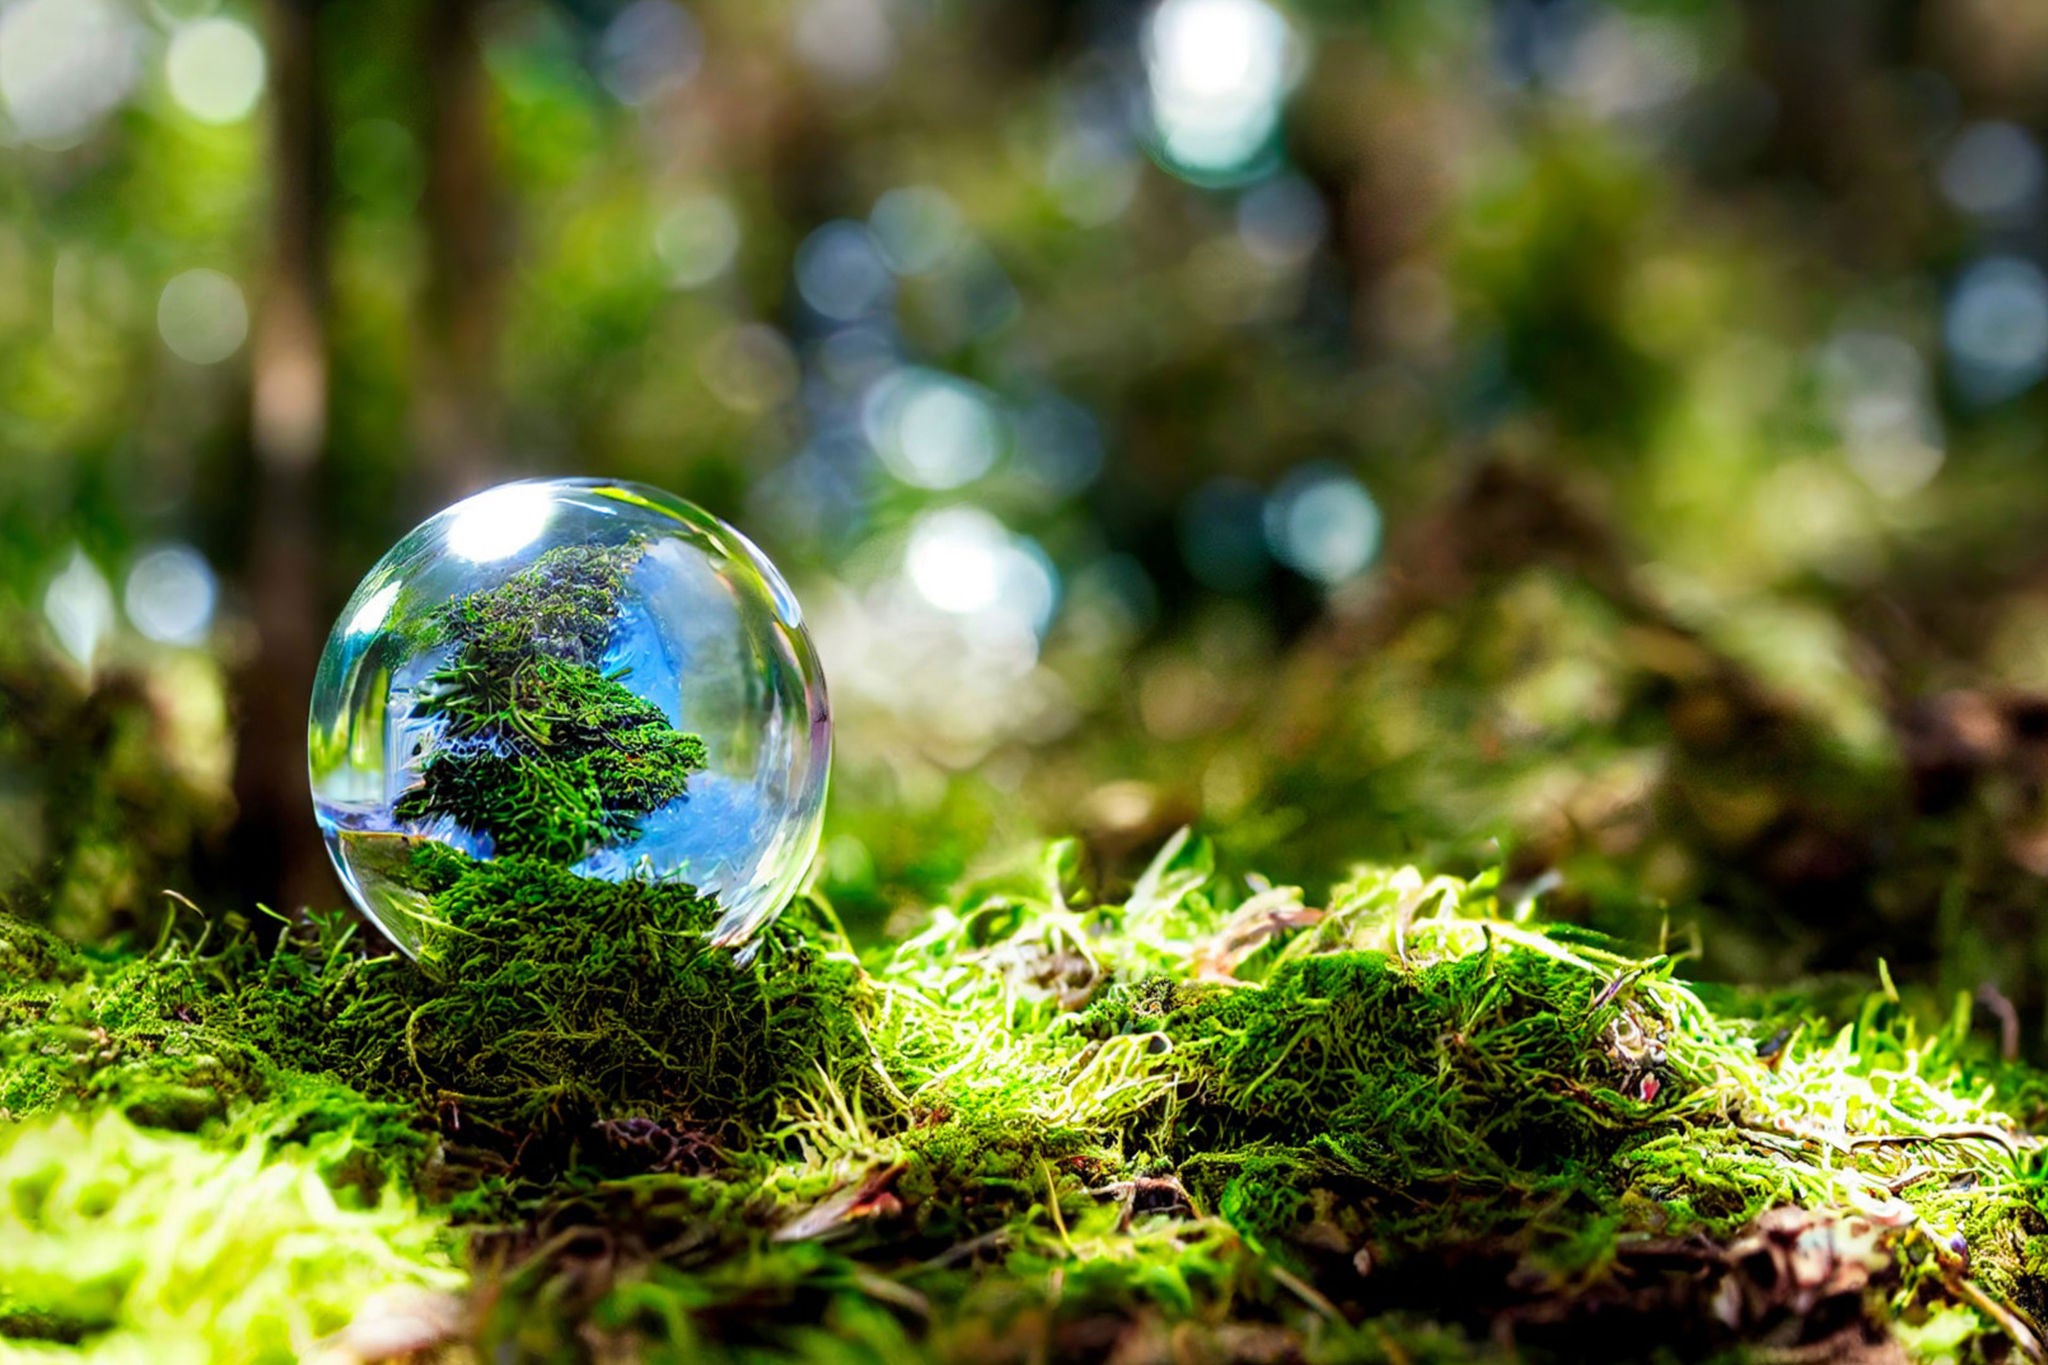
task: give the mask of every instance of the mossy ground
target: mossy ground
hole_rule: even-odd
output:
[[[164,1356],[251,1358],[326,1347],[354,1359],[415,1347],[504,1358],[947,1360],[2037,1359],[2048,1243],[2048,1173],[2034,1137],[2048,1085],[1969,1034],[1969,1016],[1874,988],[1844,1016],[1687,986],[1674,956],[1636,954],[1539,921],[1540,904],[1503,901],[1492,884],[1366,867],[1322,902],[1220,880],[1201,841],[1178,838],[1128,892],[1101,902],[1063,844],[1032,874],[964,896],[908,941],[856,955],[820,901],[799,901],[745,967],[699,944],[707,904],[679,888],[590,884],[542,862],[426,858],[452,947],[439,981],[364,948],[342,917],[293,924],[266,947],[253,929],[186,918],[148,951],[82,953],[17,923],[0,932],[7,985],[1,1009],[0,1334],[57,1359],[162,1342]],[[197,1258],[158,1262],[159,1247],[193,1242],[220,1181],[258,1191]],[[265,1277],[190,1270],[275,1243],[290,1254]]]

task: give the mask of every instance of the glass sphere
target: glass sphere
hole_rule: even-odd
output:
[[[771,920],[795,893],[819,845],[832,742],[825,682],[796,600],[772,564],[737,530],[688,502],[644,485],[577,479],[503,484],[445,510],[404,537],[363,579],[333,630],[318,668],[310,718],[310,776],[316,811],[337,869],[357,905],[399,947],[431,961],[432,909],[405,873],[422,841],[440,842],[475,858],[540,857],[587,878],[682,881],[719,900],[712,943],[738,946]]]

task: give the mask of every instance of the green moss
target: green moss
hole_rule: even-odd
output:
[[[354,1139],[339,1135],[282,1153],[258,1139],[220,1146],[186,1136],[146,1133],[113,1113],[90,1121],[58,1115],[0,1128],[0,1334],[14,1351],[80,1345],[101,1359],[293,1361],[304,1357],[319,1338],[343,1329],[377,1296],[446,1294],[460,1286],[438,1219],[420,1214],[409,1197],[391,1189],[364,1205],[338,1205],[321,1176],[347,1158]]]
[[[791,1084],[825,1074],[849,1078],[867,1059],[858,1035],[859,971],[804,936],[801,914],[771,933],[747,968],[702,941],[717,915],[716,902],[680,885],[593,882],[536,860],[505,859],[459,867],[444,857],[445,884],[433,902],[452,930],[442,967],[453,987],[419,1004],[406,1021],[407,1061],[418,1075],[461,1103],[488,1104],[501,1096],[516,1097],[512,1111],[527,1123],[564,1110],[603,1119],[637,1112],[730,1134],[736,1122],[761,1121]]]
[[[21,980],[0,996],[0,1112],[21,1119],[70,1102],[120,1110],[154,1126],[195,1130],[224,1115],[232,1102],[264,1091],[261,1060],[239,1034],[207,1028],[193,1008],[206,992],[188,957],[172,951],[154,959],[130,958],[103,965],[53,951],[43,955],[46,974]],[[26,933],[18,923],[0,920],[0,939],[19,945]]]
[[[1190,1153],[1178,1164],[1184,1175],[1209,1196],[1220,1215],[1234,1227],[1253,1236],[1290,1232],[1306,1224],[1312,1215],[1315,1167],[1294,1151],[1240,1147],[1220,1154]]]
[[[525,1147],[537,1161],[555,1145],[587,1141],[593,1123],[636,1116],[742,1143],[773,1117],[780,1100],[826,1075],[854,1090],[868,1084],[869,1052],[860,1032],[867,999],[858,967],[824,937],[824,927],[799,908],[766,934],[747,967],[703,942],[718,906],[686,885],[583,879],[546,860],[508,857],[482,863],[439,845],[425,845],[415,855],[415,874],[441,925],[433,946],[435,981],[395,958],[368,962],[321,935],[284,945],[238,986],[235,1001],[244,1027],[287,1066],[328,1074],[372,1097],[405,1100],[473,1140]]]
[[[0,981],[45,988],[79,979],[85,973],[85,964],[78,951],[52,933],[40,929],[10,915],[0,914]]]
[[[434,629],[456,649],[452,660],[432,675],[416,714],[442,722],[445,731],[422,767],[422,781],[396,804],[398,818],[415,822],[446,816],[467,829],[490,835],[497,854],[575,863],[594,847],[633,836],[646,816],[686,794],[689,775],[706,763],[704,742],[669,725],[664,713],[597,666],[612,633],[626,579],[645,547],[633,541],[613,548],[562,546],[503,584],[456,600],[436,615]]]
[[[1133,1135],[1175,1165],[1198,1198],[1248,1233],[1265,1237],[1309,1222],[1314,1191],[1336,1191],[1367,1210],[1383,1232],[1413,1239],[1477,1233],[1525,1221],[1569,1197],[1615,1198],[1622,1186],[1609,1172],[1626,1136],[1657,1131],[1680,1086],[1662,1070],[1656,1038],[1662,1023],[1612,1005],[1592,1008],[1600,983],[1580,962],[1502,944],[1466,954],[1402,962],[1390,952],[1339,947],[1279,964],[1262,986],[1189,985],[1162,975],[1108,988],[1077,1023],[1084,1037],[1150,1037],[1176,1081],[1172,1101],[1139,1121]]]
[[[444,637],[460,646],[468,656],[495,665],[494,672],[505,675],[538,653],[594,665],[608,645],[622,592],[645,547],[637,539],[614,547],[571,545],[548,550],[528,568],[494,589],[461,597],[438,612],[435,621]]]
[[[1134,1011],[1120,988],[1088,1015],[1086,1028],[1157,1031],[1173,1041],[1179,1073],[1196,1091],[1173,1115],[1173,1140],[1189,1153],[1312,1139],[1323,1163],[1377,1184],[1500,1178],[1509,1172],[1565,1170],[1605,1156],[1620,1124],[1645,1108],[1621,1098],[1628,1067],[1601,1049],[1582,974],[1535,954],[1507,953],[1451,959],[1406,972],[1380,953],[1338,953],[1287,964],[1260,990],[1207,991],[1152,1018]]]
[[[154,954],[94,964],[6,921],[7,937],[42,952],[48,973],[0,990],[0,1105],[16,1120],[58,1108],[116,1109],[141,1126],[223,1136],[262,1127],[273,1141],[303,1145],[325,1132],[357,1132],[382,1161],[350,1170],[347,1182],[363,1189],[429,1180],[449,1198],[515,1159],[520,1180],[545,1180],[587,1159],[631,1170],[664,1164],[654,1147],[608,1153],[607,1122],[654,1124],[673,1146],[742,1150],[765,1140],[788,1104],[826,1084],[858,1101],[879,1085],[864,1027],[873,1001],[860,970],[826,925],[801,905],[768,933],[748,966],[702,943],[717,906],[683,885],[584,880],[536,859],[480,863],[436,845],[416,857],[445,926],[436,981],[396,956],[365,957],[354,947],[355,929],[339,916],[314,920],[265,949],[245,931],[210,953],[174,941]],[[457,1165],[439,1160],[444,1139]]]
[[[2038,1172],[2023,1195],[1975,1200],[1962,1210],[1955,1233],[1969,1254],[1971,1278],[1988,1289],[1996,1300],[2008,1305],[2034,1323],[2048,1323],[2048,1190],[2043,1189]]]
[[[479,862],[433,844],[411,851],[404,869],[440,919],[435,981],[401,958],[362,956],[345,919],[315,918],[264,949],[243,933],[206,952],[174,939],[149,957],[84,958],[38,936],[0,935],[45,978],[1,990],[0,1081],[46,1110],[126,1108],[124,1123],[190,1128],[198,1148],[316,1174],[341,1209],[372,1209],[413,1194],[459,1225],[478,1276],[476,1346],[538,1357],[585,1349],[708,1359],[997,1360],[1185,1352],[1320,1360],[1482,1360],[1491,1323],[1538,1314],[1519,1359],[1600,1359],[1617,1320],[1688,1360],[1742,1342],[1734,1328],[1674,1342],[1669,1322],[1715,1322],[1726,1265],[1765,1215],[1806,1208],[1818,1239],[1861,1219],[1870,1283],[1832,1305],[1875,1335],[1979,1350],[2035,1318],[2048,1202],[2041,1157],[1997,1100],[2039,1093],[2028,1071],[1988,1061],[1962,1013],[1929,1014],[1878,990],[1833,1024],[1787,1000],[1707,1002],[1657,959],[1502,914],[1491,885],[1366,868],[1311,913],[1286,889],[1234,894],[1199,844],[1181,840],[1117,903],[1086,896],[1067,857],[933,916],[929,929],[860,965],[819,903],[792,906],[745,967],[701,944],[715,907],[683,885],[595,883],[539,858]],[[16,1330],[93,1339],[112,1319],[80,1258],[51,1290],[0,1313]],[[1792,1314],[1751,1284],[1739,1301]]]

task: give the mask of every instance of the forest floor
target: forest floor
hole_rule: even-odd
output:
[[[1545,923],[1542,890],[1369,866],[1322,898],[1217,875],[1210,846],[1183,833],[1113,903],[1097,901],[1076,845],[1051,845],[1033,870],[965,893],[913,938],[856,954],[819,899],[793,905],[746,967],[694,943],[708,904],[642,887],[602,888],[517,858],[440,870],[465,951],[435,983],[397,956],[366,956],[340,915],[258,932],[176,919],[147,951],[80,951],[18,921],[0,921],[0,1337],[18,1359],[320,1359],[1061,1360],[2040,1360],[2048,1307],[2048,1176],[2034,1128],[2048,1110],[2048,1080],[1970,1033],[1970,1001],[1933,1016],[1881,979],[1834,1002],[1686,984],[1681,955],[1634,956],[1588,931]]]

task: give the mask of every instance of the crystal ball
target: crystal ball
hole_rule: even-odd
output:
[[[718,900],[712,943],[743,945],[795,895],[820,842],[832,738],[825,681],[796,599],[770,561],[736,529],[687,501],[648,486],[586,478],[502,484],[441,512],[404,537],[364,578],[335,624],[317,671],[310,718],[310,778],[316,812],[337,870],[356,904],[399,948],[432,962],[433,907],[407,873],[423,843],[443,843],[475,859],[539,858],[589,878],[683,882]]]

